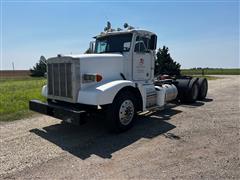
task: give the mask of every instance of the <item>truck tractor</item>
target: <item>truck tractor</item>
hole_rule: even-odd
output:
[[[42,87],[42,95],[46,97],[46,102],[42,102],[38,100],[31,100],[29,103],[30,110],[60,119],[67,123],[80,124],[85,121],[88,116],[95,113],[105,113],[104,120],[110,131],[121,132],[127,130],[132,127],[136,118],[139,113],[154,110],[161,110],[171,101],[186,103],[191,103],[205,98],[208,90],[208,81],[204,78],[199,78],[183,76],[174,76],[176,77],[164,76],[158,78],[154,76],[154,68],[156,56],[157,34],[146,30],[138,29],[129,26],[128,28],[115,30],[110,28],[94,37],[95,41],[90,43],[90,54],[62,55],[60,54],[55,57],[47,59],[47,84]]]

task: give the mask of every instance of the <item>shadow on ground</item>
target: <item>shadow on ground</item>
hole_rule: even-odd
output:
[[[107,132],[104,126],[103,119],[97,118],[93,118],[89,119],[89,122],[84,125],[80,126],[75,126],[68,124],[56,124],[46,127],[42,129],[33,129],[29,131],[39,136],[55,144],[60,147],[64,150],[84,160],[94,154],[103,158],[111,158],[113,153],[121,149],[126,147],[142,138],[153,138],[162,134],[166,133],[176,127],[167,121],[172,117],[182,111],[171,109],[167,109],[160,112],[155,112],[150,115],[146,116],[140,115],[133,128],[126,132],[119,134],[111,134]]]
[[[205,103],[213,101],[213,99],[207,98],[206,99],[199,101],[193,102],[195,103],[187,104],[182,104],[180,103],[176,105],[181,105],[182,107],[193,108],[194,108],[204,105]]]

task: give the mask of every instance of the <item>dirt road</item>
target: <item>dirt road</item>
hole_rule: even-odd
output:
[[[150,116],[142,116],[137,122],[133,129],[127,132],[116,135],[110,134],[106,132],[101,120],[97,118],[92,119],[85,125],[78,127],[65,124],[60,124],[58,120],[44,116],[7,123],[0,124],[0,179],[108,179],[126,179],[130,178],[147,179],[240,179],[240,108],[239,104],[240,88],[240,76],[225,76],[225,78],[209,82],[209,92],[208,99],[203,102],[198,102],[192,105],[183,105],[168,109],[161,112],[154,113]]]

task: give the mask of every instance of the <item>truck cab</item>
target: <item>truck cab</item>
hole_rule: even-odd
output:
[[[137,113],[149,110],[153,108],[163,108],[166,103],[177,98],[180,90],[180,94],[184,94],[185,82],[189,85],[191,80],[182,77],[181,82],[177,80],[163,81],[156,81],[154,78],[154,67],[156,52],[157,36],[153,33],[145,30],[129,28],[129,29],[115,31],[111,29],[101,33],[93,38],[96,40],[91,45],[89,51],[92,52],[88,54],[70,55],[61,55],[47,59],[47,83],[42,89],[42,95],[46,97],[49,102],[45,103],[35,100],[30,101],[30,109],[35,111],[61,119],[68,122],[77,122],[81,120],[83,115],[90,114],[94,111],[104,111],[106,115],[107,126],[112,130],[117,131],[123,131],[129,129],[133,124]],[[198,87],[192,90],[196,100],[199,93],[199,88],[196,80],[192,83]]]
[[[123,69],[122,73],[123,73],[126,79],[130,80],[144,83],[148,83],[152,80],[154,71],[155,49],[156,49],[157,37],[155,34],[148,31],[142,30],[129,30],[131,31],[112,32],[100,35],[96,37],[96,40],[94,53],[120,53],[123,57]]]

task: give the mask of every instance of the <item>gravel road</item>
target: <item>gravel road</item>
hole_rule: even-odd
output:
[[[193,179],[240,179],[240,138],[239,134],[240,130],[240,76],[224,76],[223,78],[209,82],[209,91],[208,98],[203,102],[198,102],[192,105],[182,105],[170,108],[164,111],[152,113],[147,116],[141,116],[134,128],[127,132],[117,135],[107,133],[102,123],[102,119],[94,118],[90,119],[88,123],[79,127],[66,124],[61,124],[59,120],[45,116],[40,116],[29,119],[25,119],[13,122],[5,123],[0,123],[0,179],[96,179]]]

